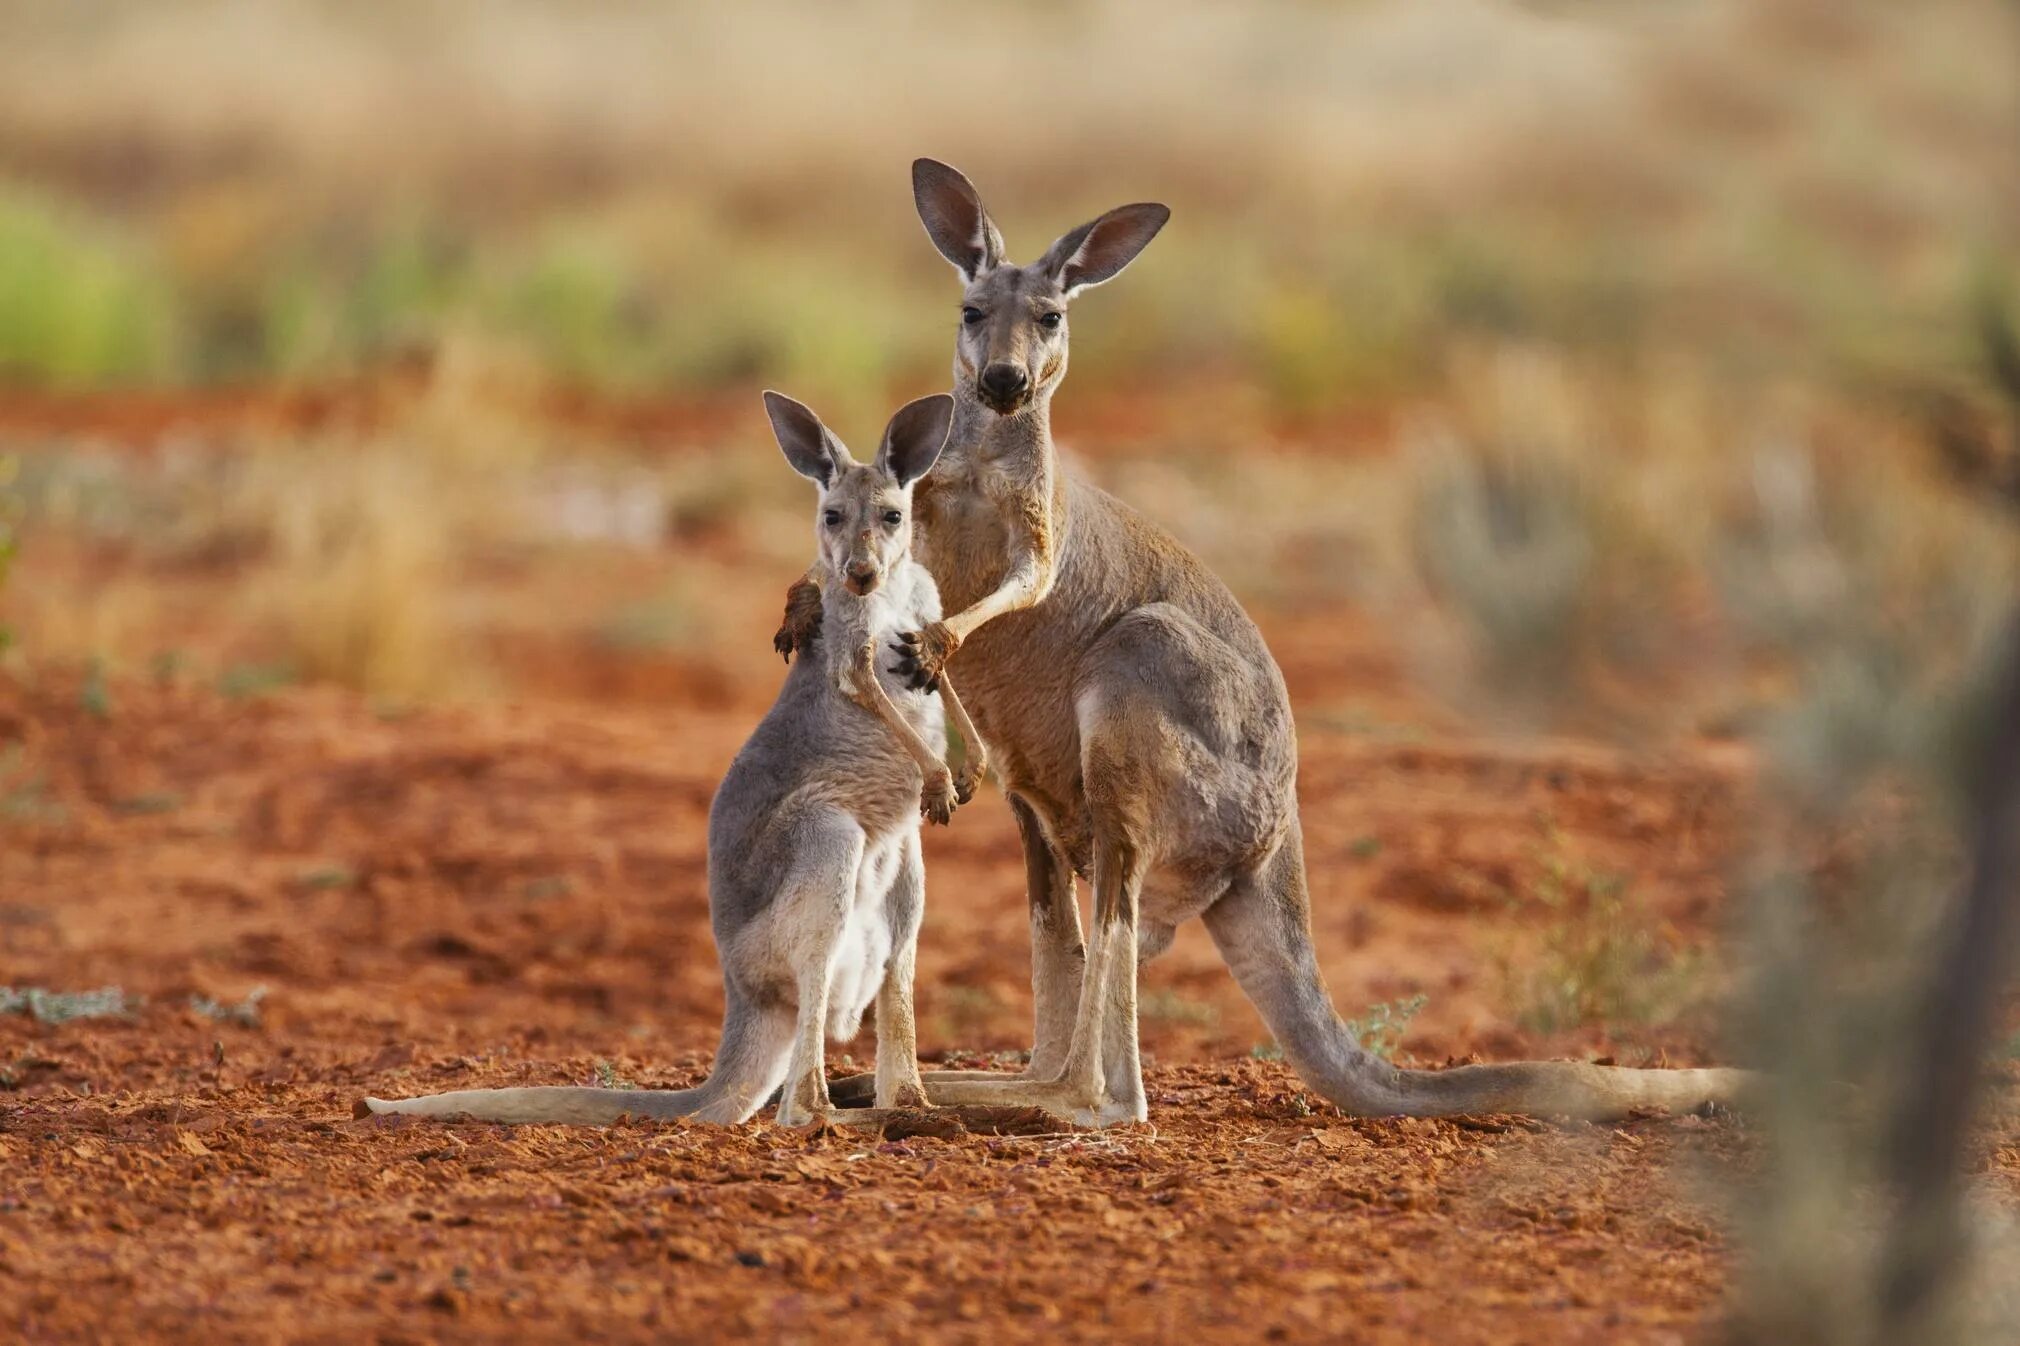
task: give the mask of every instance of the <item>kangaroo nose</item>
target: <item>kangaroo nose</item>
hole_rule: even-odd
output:
[[[1028,375],[1020,365],[1006,362],[997,362],[987,366],[979,377],[982,391],[996,401],[1007,403],[1021,397],[1029,385]]]

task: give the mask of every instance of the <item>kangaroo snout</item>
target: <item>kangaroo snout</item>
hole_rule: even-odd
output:
[[[1024,368],[1016,363],[999,361],[989,364],[981,373],[978,380],[978,392],[985,403],[1000,414],[1007,414],[1018,409],[1030,391],[1030,379]]]
[[[867,595],[875,589],[881,578],[876,567],[862,563],[851,563],[845,569],[845,583],[849,591],[859,596]]]

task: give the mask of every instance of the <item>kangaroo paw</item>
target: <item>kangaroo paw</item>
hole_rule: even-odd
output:
[[[788,664],[794,653],[810,650],[821,631],[821,594],[819,586],[803,578],[789,588],[781,624],[774,636],[773,647]]]
[[[921,631],[901,634],[893,648],[899,656],[896,671],[907,677],[909,685],[915,689],[937,690],[940,675],[960,645],[960,640],[944,622],[933,622]]]

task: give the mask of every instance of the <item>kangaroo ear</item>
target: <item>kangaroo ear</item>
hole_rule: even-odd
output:
[[[954,406],[952,397],[946,394],[935,394],[912,402],[899,409],[886,427],[876,463],[903,485],[908,485],[924,476],[936,462],[948,438]]]
[[[1151,241],[1170,218],[1170,208],[1158,203],[1140,203],[1118,207],[1060,237],[1047,252],[1039,265],[1054,276],[1068,298],[1082,289],[1103,283],[1121,272]]]
[[[979,275],[1001,264],[1005,255],[1002,237],[987,213],[976,190],[958,170],[934,160],[921,157],[912,164],[913,192],[917,211],[935,248],[960,272],[964,283],[972,283]]]
[[[791,398],[769,390],[763,393],[764,406],[778,442],[791,466],[800,474],[816,481],[824,488],[830,486],[839,469],[852,461],[845,449],[810,408]]]

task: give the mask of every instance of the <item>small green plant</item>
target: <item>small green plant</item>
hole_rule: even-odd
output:
[[[1503,965],[1516,987],[1520,1023],[1534,1031],[1548,1033],[1579,1025],[1664,1022],[1674,1018],[1698,996],[1698,966],[1694,955],[1676,948],[1633,897],[1624,876],[1594,870],[1573,854],[1561,833],[1552,828],[1540,855],[1541,873],[1529,897],[1546,913],[1541,950],[1523,970]]]
[[[80,704],[84,711],[95,719],[103,721],[112,717],[113,704],[103,660],[94,658],[91,662],[80,690]]]
[[[234,664],[222,672],[217,681],[218,692],[231,699],[251,699],[263,696],[294,683],[299,679],[292,666],[283,664]]]
[[[113,812],[128,816],[141,816],[161,814],[171,812],[180,807],[183,801],[181,796],[172,792],[153,792],[126,797],[112,802]]]
[[[78,1020],[124,1016],[138,1006],[140,1000],[129,997],[119,986],[81,992],[57,992],[38,987],[22,987],[0,986],[0,1013],[24,1013],[41,1023],[55,1024]]]
[[[631,654],[647,654],[689,647],[703,635],[705,626],[692,595],[686,588],[676,585],[650,597],[625,605],[599,622],[594,632],[597,643],[611,650]]]
[[[634,1081],[619,1073],[613,1064],[609,1060],[599,1059],[594,1064],[595,1076],[598,1086],[608,1089],[629,1089],[638,1087]]]
[[[192,995],[189,1002],[190,1008],[199,1014],[218,1022],[236,1024],[251,1028],[259,1028],[261,1021],[259,1005],[269,991],[262,985],[251,989],[244,999],[234,1004],[227,1004],[202,995]]]
[[[156,651],[149,661],[150,675],[156,686],[164,688],[172,686],[182,674],[188,662],[184,652],[174,649]]]
[[[19,493],[13,489],[20,465],[18,455],[0,455],[0,595],[4,595],[9,571],[18,553],[18,525],[23,506]],[[4,655],[12,643],[12,631],[5,621],[0,621],[0,655]]]
[[[1391,1059],[1410,1023],[1427,1004],[1427,995],[1419,994],[1399,1002],[1384,1002],[1372,1005],[1362,1017],[1345,1021],[1346,1028],[1367,1051],[1384,1060]]]
[[[1186,997],[1168,989],[1161,988],[1142,995],[1139,1000],[1139,1015],[1144,1019],[1206,1027],[1218,1021],[1218,1011],[1214,1005]]]
[[[1272,1041],[1264,1043],[1258,1043],[1252,1046],[1250,1055],[1253,1059],[1269,1061],[1282,1061],[1284,1057],[1284,1051],[1278,1043]]]
[[[47,781],[44,775],[27,771],[24,766],[25,750],[21,744],[15,742],[0,749],[0,821],[30,822],[60,822],[66,814],[63,806],[49,798]]]
[[[309,891],[323,891],[351,887],[357,882],[358,876],[354,870],[341,865],[327,865],[309,869],[298,875],[296,880],[299,886]]]

